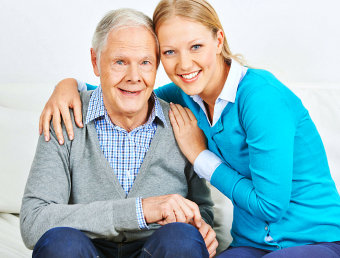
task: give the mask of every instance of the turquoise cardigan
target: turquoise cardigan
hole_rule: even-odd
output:
[[[169,102],[178,103],[191,109],[198,121],[198,125],[206,135],[209,149],[222,159],[223,163],[217,167],[212,176],[211,183],[232,201],[234,205],[234,214],[231,232],[233,239],[232,246],[249,246],[271,250],[277,250],[282,248],[319,242],[340,241],[340,198],[334,182],[331,177],[323,144],[315,126],[299,98],[267,71],[255,69],[249,69],[238,87],[235,103],[228,103],[222,113],[221,117],[213,127],[210,126],[204,113],[196,103],[178,87],[172,83],[155,90],[157,96]]]

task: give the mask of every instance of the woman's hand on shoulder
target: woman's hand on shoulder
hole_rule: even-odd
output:
[[[47,102],[44,108],[40,117],[39,124],[39,134],[45,133],[44,134],[46,142],[50,140],[50,135],[49,131],[50,127],[50,121],[52,120],[55,133],[57,137],[60,144],[64,144],[64,139],[62,131],[61,122],[61,118],[64,121],[68,135],[70,140],[73,140],[74,135],[71,117],[69,109],[71,107],[74,111],[74,116],[77,126],[83,127],[82,120],[82,116],[80,95],[77,88],[77,80],[69,78],[63,80],[58,83],[53,92],[51,96]]]
[[[169,114],[171,125],[172,125],[176,140],[182,152],[191,163],[194,164],[194,162],[197,157],[203,150],[207,149],[206,144],[206,139],[203,131],[199,128],[197,124],[197,120],[192,112],[187,108],[183,108],[181,105],[170,103],[170,108]]]

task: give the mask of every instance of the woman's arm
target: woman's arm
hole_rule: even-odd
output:
[[[50,126],[50,121],[53,120],[53,123],[59,144],[63,144],[64,140],[62,132],[61,119],[63,119],[70,140],[73,140],[74,135],[70,115],[69,108],[73,109],[75,120],[78,127],[83,127],[82,120],[82,116],[80,96],[78,91],[93,90],[98,87],[83,83],[79,86],[76,79],[68,78],[59,82],[55,88],[51,96],[45,106],[40,117],[39,124],[39,134],[44,133],[45,141],[50,141],[50,136],[49,132]],[[180,89],[172,83],[168,84],[155,90],[156,95],[168,102],[178,103],[184,106],[185,104],[181,97]]]
[[[265,91],[260,91],[249,93],[240,110],[240,116],[246,135],[246,141],[249,153],[249,168],[251,173],[251,177],[247,178],[237,171],[230,167],[231,166],[222,159],[214,171],[209,171],[205,174],[211,175],[211,183],[230,199],[233,203],[257,217],[267,221],[276,221],[280,219],[288,207],[290,199],[292,187],[293,159],[295,127],[294,115],[291,108],[281,95],[275,89],[269,92]],[[179,118],[174,116],[175,112],[172,112],[173,117],[171,121],[176,138],[183,153],[193,163],[202,151],[203,145],[203,140],[199,136],[198,128],[196,124],[189,121],[180,122],[183,118],[187,117],[184,110]],[[225,135],[225,137],[233,137],[231,136]],[[221,143],[218,143],[221,148]]]

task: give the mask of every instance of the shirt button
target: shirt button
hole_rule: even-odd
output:
[[[266,232],[268,230],[268,226],[266,226],[265,228]]]

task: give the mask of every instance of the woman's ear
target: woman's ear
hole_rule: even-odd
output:
[[[100,71],[99,66],[100,64],[98,63],[99,59],[98,61],[97,56],[93,48],[90,49],[91,53],[91,60],[93,68],[95,75],[99,77],[100,75]]]
[[[217,45],[217,54],[221,54],[223,48],[224,38],[224,34],[222,30],[221,29],[216,33]]]

